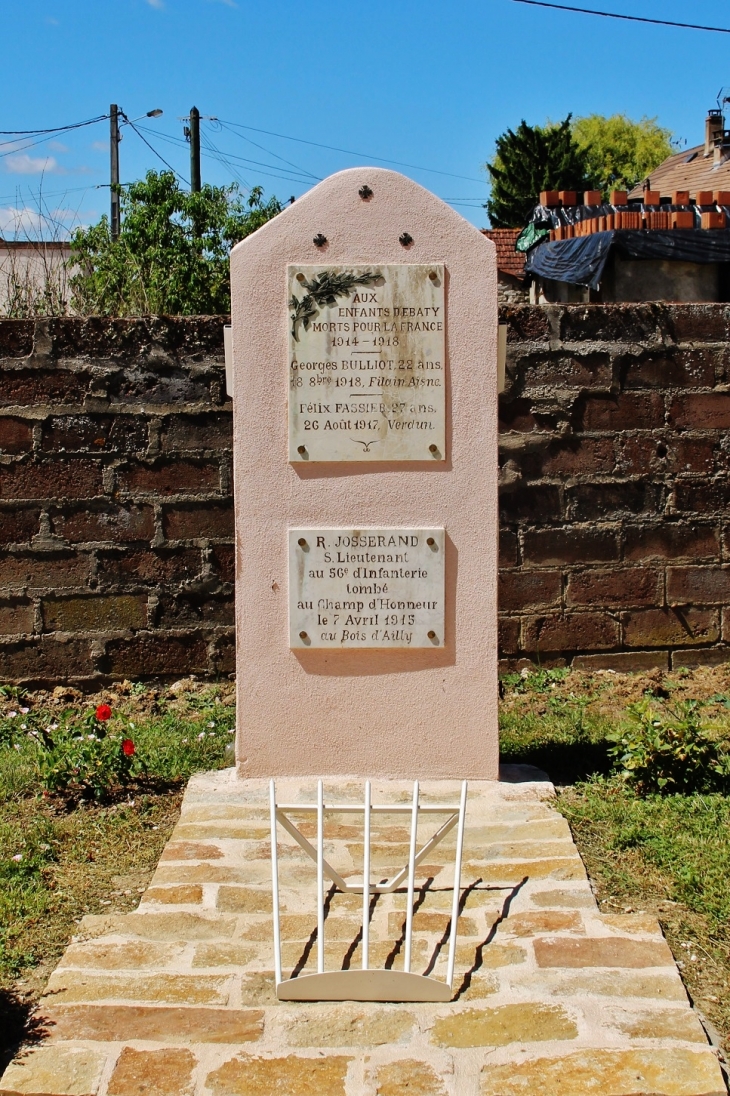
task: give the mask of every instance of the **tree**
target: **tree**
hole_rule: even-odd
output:
[[[631,190],[672,153],[671,131],[659,125],[656,118],[643,117],[638,121],[633,121],[624,114],[618,113],[607,117],[597,114],[576,118],[571,127],[574,140],[586,154],[589,172],[606,199],[612,189]]]
[[[264,202],[262,188],[254,187],[245,201],[236,185],[221,187],[206,185],[197,194],[181,190],[172,171],[149,171],[145,178],[121,190],[122,229],[117,240],[112,240],[109,219],[104,215],[96,225],[76,230],[71,241],[72,251],[69,263],[75,272],[71,280],[72,304],[76,312],[120,316],[146,314],[218,314],[230,311],[229,249],[283,209],[275,196]]]
[[[586,151],[577,144],[571,133],[571,114],[564,121],[556,125],[529,126],[523,119],[515,131],[509,129],[496,140],[496,155],[486,165],[492,181],[491,195],[485,206],[493,227],[515,227],[524,225],[538,200],[540,191],[546,189],[581,191],[593,187]]]

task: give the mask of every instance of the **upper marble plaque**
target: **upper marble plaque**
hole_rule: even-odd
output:
[[[295,649],[316,648],[436,648],[444,645],[444,560],[445,532],[443,528],[301,528],[289,530],[289,608],[290,646]]]
[[[441,461],[445,459],[445,318],[444,265],[376,265],[288,266],[289,372],[289,458],[291,462],[390,461]]]

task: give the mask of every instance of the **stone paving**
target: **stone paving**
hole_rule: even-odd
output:
[[[267,788],[263,781],[241,782],[230,770],[194,776],[185,795],[181,817],[136,913],[87,917],[52,976],[42,1003],[46,1040],[15,1058],[0,1081],[0,1096],[446,1096],[638,1096],[724,1096],[726,1091],[718,1061],[686,996],[672,957],[653,916],[600,914],[566,823],[551,804],[552,786],[541,782],[472,783],[469,794],[454,1000],[449,1004],[277,1003],[274,995]],[[280,828],[283,974],[316,969],[315,867]],[[443,978],[446,962],[454,833],[421,866],[414,923],[413,970]],[[326,925],[327,970],[359,962],[360,896],[331,894]],[[404,892],[376,900],[371,925],[371,963],[403,968]],[[373,878],[384,878],[407,862],[408,824],[373,816]],[[361,821],[345,814],[327,823],[325,854],[344,875],[362,870]],[[314,801],[315,781],[280,781],[279,800]],[[373,801],[408,800],[411,788],[402,782],[373,782]],[[422,802],[457,801],[457,783],[429,782],[422,786]],[[361,799],[362,782],[325,781],[325,797]],[[425,819],[419,841],[431,832]],[[312,821],[301,828],[313,835]]]

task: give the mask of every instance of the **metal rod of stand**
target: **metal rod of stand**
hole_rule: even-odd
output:
[[[419,802],[419,783],[415,780],[413,790],[413,795],[410,842],[408,873],[408,888],[404,968],[404,972],[410,972],[411,962],[411,956],[415,869],[416,848]]]
[[[370,836],[371,820],[371,784],[368,779],[365,786],[364,820],[363,865],[363,912],[362,935],[362,970],[368,970],[369,964],[369,942],[370,864],[371,840]]]
[[[318,930],[317,936],[318,948],[317,968],[319,973],[324,973],[324,898],[323,875],[323,845],[324,835],[323,831],[324,821],[323,792],[323,782],[319,779],[318,784],[317,817],[317,896]]]
[[[467,788],[467,781],[462,781],[461,794],[454,876],[454,883],[450,932],[449,950],[446,982],[451,987],[453,983],[457,930],[457,926],[459,914],[461,869],[466,808]]]
[[[282,982],[281,961],[279,895],[278,870],[277,827],[275,782],[273,778],[270,782],[270,816],[271,840],[272,890],[273,922],[274,932],[274,951],[275,983],[277,987]]]

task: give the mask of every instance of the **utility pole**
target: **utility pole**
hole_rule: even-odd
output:
[[[120,232],[119,158],[119,144],[120,140],[119,127],[119,109],[117,104],[110,104],[110,222],[112,239],[118,239]]]
[[[189,121],[190,123],[189,131],[190,147],[190,168],[191,192],[195,193],[201,190],[200,134],[200,112],[195,106],[190,111]]]

